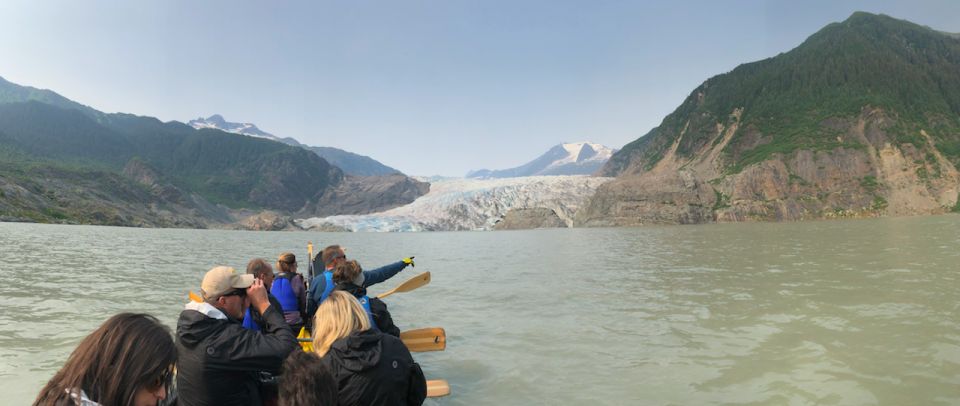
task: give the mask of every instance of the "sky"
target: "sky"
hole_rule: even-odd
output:
[[[741,65],[789,51],[826,24],[842,21],[856,10],[885,14],[948,32],[960,32],[960,1],[590,1],[315,1],[309,2],[4,0],[0,5],[0,76],[14,83],[48,89],[104,112],[124,112],[182,122],[219,113],[229,121],[254,123],[263,130],[310,145],[331,146],[366,155],[411,175],[461,176],[473,169],[503,169],[524,164],[562,142],[592,141],[618,149],[654,128],[703,81]]]

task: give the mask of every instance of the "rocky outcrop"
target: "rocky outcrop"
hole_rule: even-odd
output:
[[[727,156],[721,152],[727,145],[728,137],[722,129],[715,134],[715,138],[688,157],[677,155],[675,145],[651,170],[636,169],[640,174],[623,176],[602,186],[576,217],[576,224],[582,226],[600,226],[747,221],[787,221],[843,217],[863,217],[944,213],[956,205],[960,183],[960,173],[938,150],[924,129],[915,134],[923,140],[920,146],[897,141],[897,121],[881,109],[865,108],[856,119],[826,123],[841,133],[837,137],[838,147],[828,150],[803,149],[787,154],[775,154],[772,158],[747,167],[735,174],[725,173]]]
[[[526,208],[522,209],[511,209],[504,217],[504,218],[494,225],[493,230],[516,230],[527,229],[550,228],[566,228],[567,224],[560,218],[554,210],[546,208]]]
[[[294,225],[290,216],[285,216],[279,213],[271,211],[265,211],[248,217],[237,223],[240,228],[253,231],[276,231],[299,230],[299,228]]]

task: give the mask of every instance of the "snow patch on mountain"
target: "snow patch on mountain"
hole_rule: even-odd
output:
[[[613,179],[608,178],[581,176],[540,176],[497,179],[450,179],[433,182],[429,192],[408,205],[378,213],[363,215],[344,215],[319,218],[300,219],[295,221],[297,225],[305,229],[332,225],[352,231],[394,232],[399,231],[444,231],[489,230],[512,209],[543,207],[554,210],[560,218],[570,226],[576,210],[593,194],[597,187]]]
[[[518,167],[501,170],[483,170],[472,171],[467,174],[467,178],[501,178],[531,176],[576,175],[589,175],[595,172],[611,157],[615,150],[601,144],[586,142],[575,142],[556,145],[539,157],[528,163]]]
[[[205,119],[201,117],[188,122],[189,125],[196,129],[204,129],[202,128],[216,129],[228,132],[268,139],[280,142],[285,141],[274,135],[261,130],[255,125],[251,123],[239,123],[227,122],[220,114],[215,114]]]

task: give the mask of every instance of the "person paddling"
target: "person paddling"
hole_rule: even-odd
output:
[[[299,345],[278,308],[270,304],[263,282],[248,274],[238,274],[232,267],[218,266],[206,272],[200,290],[203,302],[189,302],[181,313],[177,323],[176,342],[179,354],[177,380],[180,405],[189,406],[212,405],[258,405],[262,403],[259,372],[279,373],[284,358]],[[259,331],[244,329],[240,321],[248,306],[252,306],[264,317]]]
[[[351,295],[342,291],[333,291],[319,307],[315,315],[313,347],[338,384],[339,405],[421,405],[426,397],[427,390],[425,378],[419,365],[413,360],[409,351],[400,339],[371,328],[368,316],[358,301]]]
[[[170,330],[151,315],[145,314],[121,313],[110,318],[89,335],[82,340],[63,366],[42,389],[34,402],[33,406],[60,405],[99,406],[155,406],[167,397],[177,353]]]
[[[283,310],[283,314],[286,321],[291,327],[292,331],[297,334],[304,325],[304,319],[306,307],[306,296],[304,280],[302,274],[298,273],[298,263],[293,253],[285,252],[280,255],[276,264],[278,273],[271,286],[270,291],[278,300]]]
[[[313,319],[318,307],[329,295],[335,287],[333,280],[333,271],[336,265],[347,260],[344,249],[338,245],[331,245],[323,249],[321,254],[314,259],[314,269],[325,269],[311,281],[307,298],[307,310],[306,314],[309,320]],[[357,285],[366,288],[389,279],[404,269],[408,266],[415,266],[412,256],[399,261],[370,271],[363,271]]]
[[[333,272],[333,280],[336,284],[335,289],[349,293],[357,299],[370,317],[373,327],[377,328],[384,333],[399,337],[400,333],[400,329],[395,325],[385,303],[381,300],[375,297],[371,298],[367,296],[365,288],[360,285],[362,272],[360,264],[355,260],[350,260],[337,264]]]

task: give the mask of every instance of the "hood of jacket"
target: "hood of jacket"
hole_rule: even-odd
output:
[[[188,347],[192,347],[198,344],[211,335],[222,330],[222,324],[239,322],[227,316],[222,312],[214,307],[206,303],[197,303],[191,302],[185,306],[177,322],[177,335],[182,344]]]
[[[341,290],[345,292],[349,293],[355,297],[359,298],[367,294],[366,288],[365,288],[360,285],[350,282],[344,282],[336,285],[334,290]]]
[[[332,344],[328,354],[333,356],[339,359],[342,367],[352,372],[359,372],[376,367],[382,355],[382,333],[373,329],[369,329],[361,332],[355,332],[344,338],[339,339]]]

